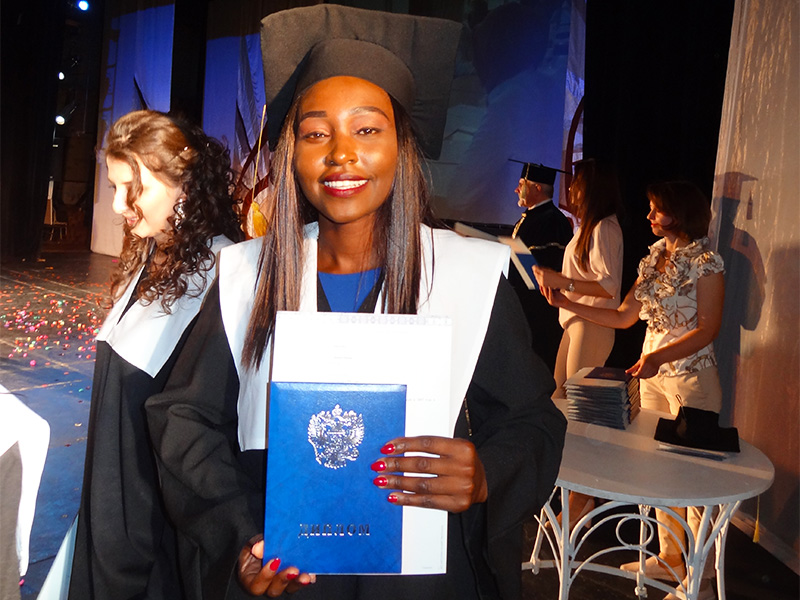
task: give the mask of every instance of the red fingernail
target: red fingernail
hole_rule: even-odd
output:
[[[394,494],[390,494],[387,499],[388,499],[389,502],[393,503],[397,503],[398,501],[398,497]]]
[[[278,569],[281,563],[281,561],[279,558],[275,558],[270,562],[268,566],[270,570],[274,571],[272,572],[277,572]]]
[[[293,573],[291,572],[286,574],[286,579],[291,580],[292,580],[296,579],[299,575],[299,573]]]
[[[300,584],[304,586],[310,585],[311,581],[309,580],[303,580],[305,581],[300,581]]]
[[[387,467],[385,462],[382,460],[380,460],[375,462],[371,465],[371,469],[374,471],[379,472],[385,471]]]
[[[388,483],[388,481],[386,477],[380,476],[378,477],[377,477],[373,480],[373,484],[379,487],[385,487]]]
[[[390,454],[394,453],[395,449],[395,448],[394,444],[388,443],[387,442],[380,450],[381,453],[386,454]]]

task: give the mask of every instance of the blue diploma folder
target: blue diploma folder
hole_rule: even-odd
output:
[[[525,254],[517,253],[515,256],[522,268],[518,268],[519,272],[529,289],[539,290],[539,286],[537,280],[533,277],[532,267],[538,264],[535,258],[532,254]]]
[[[391,439],[405,435],[406,385],[291,383],[273,382],[270,387],[269,438],[265,516],[265,563],[278,556],[284,567],[295,566],[303,572],[326,574],[401,573],[403,510],[387,501],[389,492],[374,485],[371,481],[378,475],[369,466],[381,457],[380,448]]]

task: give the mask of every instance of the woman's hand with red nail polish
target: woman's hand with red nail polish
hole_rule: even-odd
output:
[[[315,575],[301,572],[296,567],[289,567],[279,571],[281,564],[280,558],[275,557],[262,566],[264,549],[263,536],[259,535],[251,539],[239,554],[238,579],[246,591],[253,595],[258,596],[266,595],[274,598],[285,592],[290,593],[315,582]]]
[[[427,436],[398,438],[385,445],[381,451],[392,445],[392,456],[388,456],[372,464],[373,470],[381,472],[382,477],[372,481],[383,489],[398,490],[392,492],[386,499],[395,504],[441,509],[456,513],[462,512],[475,503],[487,501],[488,489],[484,468],[473,444],[467,440]],[[408,453],[425,453],[425,455],[408,456]],[[387,484],[382,485],[384,478]]]

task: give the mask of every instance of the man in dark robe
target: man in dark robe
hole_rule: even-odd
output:
[[[523,163],[522,173],[515,191],[518,197],[518,204],[527,209],[515,226],[512,237],[521,239],[539,265],[561,271],[565,247],[572,237],[573,231],[570,221],[553,202],[554,186],[557,169],[529,163]],[[537,289],[530,290],[513,270],[509,278],[521,302],[532,333],[532,347],[553,372],[558,348],[563,331],[558,321],[558,309],[549,305]]]

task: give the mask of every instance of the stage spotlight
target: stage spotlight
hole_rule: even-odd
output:
[[[66,124],[69,121],[76,109],[76,105],[75,101],[72,101],[63,108],[59,110],[55,118],[56,124],[62,126]]]
[[[89,7],[89,2],[85,0],[79,0],[81,1],[77,2],[77,7],[82,11],[88,11]]]
[[[58,78],[61,82],[62,81],[65,79],[65,75],[63,71],[59,71],[58,74]]]

